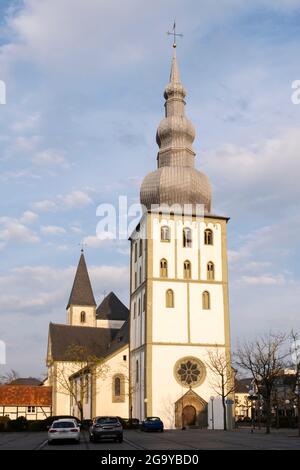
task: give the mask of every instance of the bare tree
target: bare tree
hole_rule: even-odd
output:
[[[295,380],[295,384],[294,395],[296,395],[297,405],[298,431],[298,435],[300,438],[300,341],[298,333],[297,333],[292,330],[291,334],[290,335],[292,342],[291,353],[293,365],[295,368],[296,375]]]
[[[0,377],[0,383],[3,384],[9,384],[20,377],[19,375],[20,374],[13,369],[1,376]]]
[[[251,342],[246,342],[242,345],[239,345],[236,354],[236,362],[238,366],[252,375],[254,382],[259,394],[264,398],[266,409],[266,433],[269,434],[271,426],[271,406],[272,393],[276,380],[282,373],[286,365],[286,360],[287,354],[283,348],[286,338],[286,334],[270,334]]]
[[[90,391],[90,381],[86,378],[90,375],[90,380],[94,380],[99,377],[105,377],[109,370],[109,366],[102,363],[101,358],[90,354],[85,346],[75,344],[71,344],[67,349],[65,356],[66,360],[56,367],[52,375],[53,382],[56,382],[57,392],[70,396],[76,404],[79,411],[81,420],[84,418],[83,413],[83,409],[84,399]],[[76,380],[77,379],[80,385],[78,390],[74,384]],[[69,380],[72,376],[73,380]]]
[[[206,362],[206,366],[212,373],[212,377],[210,380],[210,384],[216,394],[220,396],[222,401],[223,411],[223,429],[227,431],[226,398],[235,391],[235,371],[232,367],[229,353],[223,349],[216,347],[216,348],[208,350],[207,353],[208,358]]]

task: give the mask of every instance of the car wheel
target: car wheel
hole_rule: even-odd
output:
[[[164,432],[164,429],[159,430],[162,432]]]
[[[121,443],[123,442],[123,437],[119,437],[121,438],[118,438],[118,442]]]
[[[94,442],[94,438],[91,434],[89,437],[89,440],[90,442]]]
[[[52,441],[48,440],[48,444],[49,446],[52,445]]]

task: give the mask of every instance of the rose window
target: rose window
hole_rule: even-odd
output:
[[[182,385],[186,387],[194,387],[200,385],[203,381],[205,377],[205,369],[204,365],[200,360],[196,358],[189,357],[178,360],[174,368],[174,373],[177,381]]]

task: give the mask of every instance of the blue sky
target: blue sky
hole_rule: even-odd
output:
[[[141,2],[137,0],[30,0],[2,1],[0,5],[0,77],[7,85],[7,105],[0,105],[0,164],[0,297],[2,305],[0,317],[0,338],[7,343],[7,366],[0,366],[0,372],[13,368],[24,374],[40,375],[44,370],[48,322],[65,322],[65,308],[79,254],[79,241],[87,239],[86,257],[90,270],[96,297],[100,302],[104,291],[114,290],[124,302],[128,302],[128,242],[99,242],[95,237],[97,206],[102,202],[115,202],[119,194],[128,195],[130,203],[138,201],[140,182],[145,174],[155,168],[157,150],[155,135],[158,124],[163,115],[163,90],[168,80],[171,56],[171,41],[166,34],[176,16],[179,31],[185,34],[178,42],[178,57],[183,82],[188,91],[187,114],[196,127],[197,167],[205,172],[213,184],[213,212],[230,216],[228,235],[230,270],[231,325],[233,344],[249,335],[300,328],[299,241],[300,107],[291,103],[291,83],[300,77],[299,57],[300,43],[300,0],[202,0]]]

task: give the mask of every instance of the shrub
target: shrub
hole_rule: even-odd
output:
[[[28,431],[33,432],[43,431],[45,430],[44,421],[42,420],[35,420],[33,421],[29,421],[28,424]]]
[[[26,431],[28,428],[28,422],[26,418],[22,416],[20,417],[19,417],[15,420],[10,420],[7,424],[7,430],[9,431],[13,431],[17,432],[22,431]]]
[[[10,418],[5,416],[1,416],[3,417],[0,417],[0,432],[6,431],[7,429],[8,423],[10,420]]]

